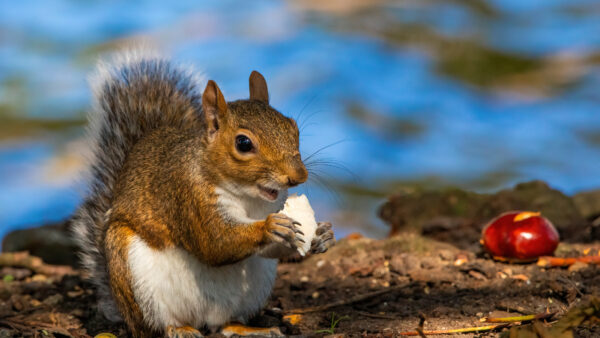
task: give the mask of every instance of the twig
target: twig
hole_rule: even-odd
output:
[[[557,279],[566,283],[571,284],[572,288],[573,287],[580,297],[584,298],[584,295],[581,290],[577,287],[577,284],[572,280],[567,278],[559,277]]]
[[[600,256],[592,256],[570,257],[566,258],[547,256],[543,256],[538,259],[537,265],[543,267],[560,267],[569,266],[575,264],[576,262],[580,262],[590,264],[600,264]]]
[[[481,322],[494,323],[504,323],[521,322],[526,321],[548,319],[554,316],[557,313],[540,313],[542,314],[532,315],[517,316],[509,317],[500,317],[496,318],[490,317],[485,317],[480,319]]]
[[[362,316],[367,317],[379,319],[395,320],[398,317],[388,315],[378,314],[373,314],[368,312],[362,311],[358,311],[357,313]]]
[[[302,314],[306,313],[317,312],[325,311],[337,307],[347,305],[355,303],[391,292],[405,288],[411,284],[406,285],[399,285],[376,291],[360,295],[326,304],[317,306],[287,310],[283,312],[287,313]]]
[[[30,314],[39,310],[46,310],[50,307],[43,303],[42,302],[39,306],[30,308],[23,310],[19,311],[18,313],[12,312],[8,313],[4,315],[0,315],[0,320],[11,317],[20,316],[27,315],[25,314]]]
[[[424,314],[423,313],[419,313],[419,318],[420,318],[418,326],[416,330],[417,332],[421,338],[427,338],[424,332],[424,324],[426,320],[426,318]]]
[[[0,266],[14,266],[23,267],[40,274],[49,275],[56,275],[75,274],[74,270],[69,266],[52,265],[44,264],[42,260],[38,257],[32,256],[27,252],[12,252],[8,253],[4,253],[0,254]]]
[[[408,336],[431,335],[437,335],[459,333],[473,333],[491,331],[497,329],[503,328],[509,326],[509,324],[496,324],[498,325],[493,325],[477,327],[472,327],[455,329],[441,330],[424,330],[420,332],[416,331],[400,332],[399,334],[402,336]]]
[[[512,305],[501,301],[496,305],[496,309],[499,310],[509,312],[516,312],[525,315],[532,312],[519,305]]]
[[[15,317],[7,318],[0,320],[0,324],[3,324],[11,327],[14,329],[21,331],[28,331],[26,330],[37,331],[43,329],[53,333],[57,333],[66,336],[73,337],[72,333],[66,329],[55,325],[37,321],[23,319],[16,316]]]

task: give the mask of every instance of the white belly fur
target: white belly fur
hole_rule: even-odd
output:
[[[220,267],[210,267],[200,262],[186,251],[180,248],[173,248],[159,251],[151,248],[140,238],[136,236],[130,244],[128,261],[133,281],[133,290],[136,301],[140,306],[146,323],[157,330],[164,330],[168,325],[179,326],[188,325],[199,328],[205,325],[213,329],[233,320],[244,322],[263,307],[270,294],[276,277],[277,259],[263,257],[255,255],[236,263]],[[282,191],[277,201],[270,203],[260,200],[244,198],[230,192],[231,187],[217,188],[219,209],[223,216],[237,222],[244,224],[263,219],[269,214],[281,210],[287,195],[287,191]]]
[[[216,328],[232,320],[244,321],[261,309],[270,293],[276,276],[277,260],[260,257],[255,255],[237,263],[221,267],[211,267],[203,264],[183,249],[175,248],[159,251],[148,247],[144,241],[136,236],[131,243],[129,250],[129,265],[132,274],[134,295],[143,312],[145,321],[152,327],[161,330],[170,325],[179,326],[190,325],[197,328],[206,325],[210,328]]]

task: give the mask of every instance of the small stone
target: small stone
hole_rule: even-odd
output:
[[[523,274],[518,274],[511,277],[514,279],[519,280],[527,282],[529,281],[529,277]]]
[[[588,267],[588,264],[583,262],[575,262],[575,263],[570,266],[569,265],[568,271],[571,272],[575,272],[584,269]]]
[[[319,292],[316,291],[312,293],[312,298],[315,299],[319,298],[320,295]]]
[[[442,260],[447,261],[451,261],[456,258],[455,257],[454,253],[450,250],[440,250],[439,255]]]
[[[421,267],[424,269],[431,269],[437,266],[437,262],[438,263],[436,259],[432,257],[423,257],[421,261]]]
[[[388,274],[389,270],[387,267],[383,266],[378,266],[380,267],[375,268],[373,272],[373,276],[376,278],[381,278]]]
[[[83,310],[81,309],[75,309],[71,311],[71,314],[74,316],[79,317],[81,318],[85,316],[85,314]]]
[[[281,308],[277,307],[273,307],[269,309],[271,310],[270,311],[276,314],[282,314],[283,312],[283,310]]]
[[[68,291],[67,294],[68,297],[73,298],[83,295],[84,291],[84,290],[81,289],[77,291]]]
[[[479,272],[475,270],[469,270],[468,273],[470,276],[478,280],[486,280],[487,278],[486,276]]]
[[[300,279],[301,282],[307,282],[309,281],[309,277],[307,276],[302,276]]]
[[[32,307],[37,307],[41,305],[43,303],[36,299],[31,299],[30,302],[29,302]]]
[[[50,296],[43,300],[43,303],[49,306],[54,306],[58,304],[63,301],[64,297],[62,295],[58,294],[53,294],[55,295]]]
[[[18,299],[13,299],[12,302],[13,307],[16,311],[20,311],[24,309],[24,306],[22,302]]]
[[[390,264],[390,270],[402,275],[406,274],[408,270],[405,265],[404,260],[401,256],[396,255],[392,257],[389,264]]]
[[[318,267],[316,268],[321,268],[323,265],[324,267],[325,261],[323,260],[319,260],[316,265]]]
[[[405,255],[403,258],[405,267],[409,270],[418,269],[420,269],[420,265],[421,265],[419,261],[415,256],[411,255]]]
[[[36,274],[31,277],[31,281],[36,281],[43,282],[48,281],[48,277],[44,275],[40,274]]]

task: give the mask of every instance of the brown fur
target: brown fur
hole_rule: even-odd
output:
[[[128,251],[130,241],[135,234],[125,223],[116,221],[111,223],[106,234],[106,238],[104,242],[107,255],[106,259],[108,264],[109,280],[112,290],[113,296],[116,302],[121,309],[125,308],[128,310],[121,312],[128,326],[134,337],[148,337],[152,336],[152,331],[145,326],[143,320],[143,315],[139,307],[135,301],[133,291],[131,287],[131,276],[127,261]]]

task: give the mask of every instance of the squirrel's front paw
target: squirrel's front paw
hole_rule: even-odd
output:
[[[279,243],[291,249],[295,250],[305,242],[304,238],[304,234],[299,228],[300,223],[285,215],[280,213],[270,214],[265,221],[267,228],[266,237],[267,243]]]
[[[316,236],[312,239],[310,253],[315,254],[326,252],[329,248],[333,246],[336,242],[332,228],[332,224],[329,222],[319,222],[316,232]]]

